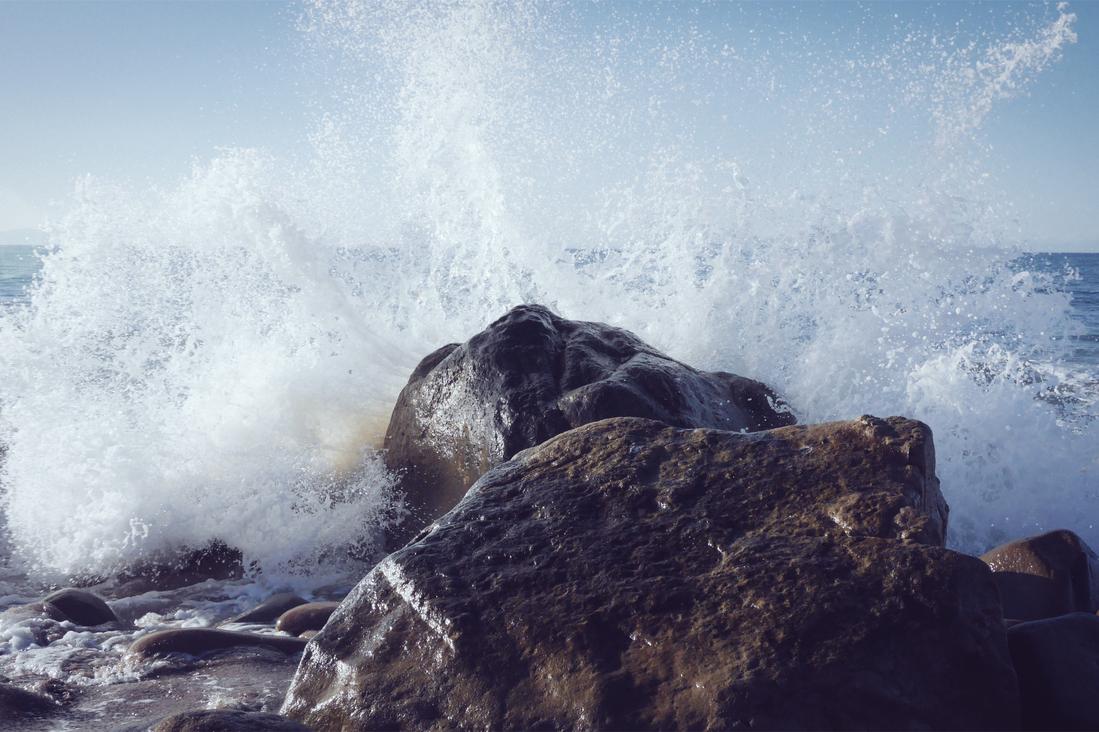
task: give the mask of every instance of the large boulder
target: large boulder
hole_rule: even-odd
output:
[[[1021,539],[995,548],[981,557],[992,569],[1001,594],[1005,618],[1025,621],[1042,619],[1075,612],[1095,613],[1099,608],[1099,557],[1077,534],[1066,530],[1056,530],[1037,536]]]
[[[1099,688],[1099,617],[1091,613],[1073,613],[1054,618],[1017,624],[1009,629],[1009,645],[1019,682],[1023,729],[1042,730],[1099,730],[1099,700],[1096,693]]]
[[[565,320],[538,304],[517,307],[465,343],[447,345],[422,359],[398,398],[385,437],[388,465],[401,474],[412,534],[451,508],[483,473],[517,453],[572,428],[608,417],[633,416],[654,419],[674,426],[753,431],[794,424],[793,414],[764,383],[722,372],[702,372],[662,354],[627,331],[599,323]]]
[[[947,509],[936,482],[930,430],[916,421],[864,417],[857,421],[744,434],[702,429],[682,430],[649,420],[621,418],[586,425],[520,454],[482,477],[456,508],[369,573],[309,643],[281,712],[318,729],[721,729],[872,728],[1007,729],[1018,726],[1017,694],[995,584],[981,560],[942,549]]]

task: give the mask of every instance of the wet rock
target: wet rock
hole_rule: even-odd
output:
[[[1018,540],[996,548],[981,557],[992,568],[1000,593],[1006,619],[1035,620],[1075,612],[1096,612],[1099,608],[1099,557],[1079,536],[1068,530],[1058,530],[1041,535]]]
[[[163,720],[152,728],[152,732],[307,732],[309,728],[299,723],[275,714],[230,710],[200,710],[177,714]]]
[[[275,594],[257,606],[226,621],[233,623],[268,623],[276,620],[285,612],[300,605],[305,605],[307,601],[294,593],[288,593]]]
[[[175,653],[195,656],[236,647],[267,647],[288,654],[300,653],[307,642],[302,639],[264,634],[239,632],[206,628],[183,628],[155,632],[138,639],[131,644],[128,651],[131,655],[142,657],[162,656]]]
[[[13,606],[4,610],[0,615],[8,624],[34,618],[47,618],[57,622],[61,622],[67,619],[58,608],[43,602],[36,602]]]
[[[20,649],[30,645],[46,646],[64,636],[70,630],[59,625],[68,619],[55,607],[47,603],[38,602],[10,607],[0,613],[0,623],[5,629],[4,634],[8,643],[15,649]]]
[[[318,729],[702,729],[1010,729],[1018,726],[1018,697],[996,590],[988,567],[979,560],[941,548],[947,510],[937,485],[930,431],[918,421],[866,419],[752,434],[678,429],[643,419],[610,419],[578,428],[521,454],[483,476],[455,509],[368,574],[309,643],[281,712]]]
[[[213,541],[204,547],[196,549],[190,548],[181,550],[177,556],[144,562],[118,575],[113,595],[122,597],[135,595],[150,591],[161,591],[177,589],[209,580],[226,580],[241,579],[244,571],[241,552],[222,541]]]
[[[1011,627],[1008,632],[1009,644],[1019,683],[1023,728],[1037,730],[1099,730],[1099,699],[1095,693],[1099,688],[1099,617],[1088,613],[1073,613],[1053,618],[1023,623]]]
[[[74,588],[64,588],[45,597],[42,602],[50,616],[59,620],[67,620],[82,626],[94,626],[118,622],[117,616],[102,598],[88,591]]]
[[[147,732],[159,722],[180,713],[208,709],[213,701],[222,709],[259,712],[275,710],[281,703],[300,656],[284,654],[261,647],[230,650],[197,658],[175,657],[142,672],[137,679],[102,687],[102,691],[84,695],[76,705],[67,710],[66,719],[88,720],[83,724],[77,723],[69,727],[75,730],[93,730],[107,732]],[[103,705],[104,698],[112,700],[110,704]]]
[[[631,416],[650,418],[678,427],[705,427],[732,430],[760,430],[792,424],[795,417],[763,383],[722,372],[702,372],[669,358],[625,330],[598,323],[565,320],[539,305],[519,306],[462,345],[452,344],[433,352],[418,365],[395,405],[385,439],[388,466],[401,472],[412,533],[452,508],[476,479],[493,466],[566,430],[608,417]],[[402,534],[390,543],[395,546],[408,537]]]
[[[0,681],[0,723],[7,720],[22,719],[45,716],[60,710],[59,705],[50,698],[18,687],[9,683]]]
[[[302,605],[289,610],[278,618],[276,629],[298,637],[307,631],[320,631],[339,604],[335,602],[315,602]]]

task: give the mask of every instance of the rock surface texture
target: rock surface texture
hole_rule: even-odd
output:
[[[255,607],[229,619],[226,623],[249,623],[256,624],[273,622],[290,609],[302,605],[307,604],[307,600],[293,593],[286,592],[275,594]]]
[[[201,710],[177,714],[163,720],[152,728],[151,732],[309,732],[308,728],[301,724],[273,714],[230,710]]]
[[[51,699],[0,680],[0,729],[6,724],[14,725],[15,721],[21,721],[47,715],[57,711],[58,705]]]
[[[455,509],[368,574],[308,645],[281,712],[318,729],[604,729],[741,728],[1008,729],[1018,726],[1018,697],[995,585],[984,562],[942,548],[947,509],[935,477],[931,431],[916,421],[864,417],[856,421],[744,434],[706,429],[678,429],[646,419],[618,418],[588,424],[522,453],[482,477]]]
[[[1089,613],[1073,613],[1055,618],[1018,624],[1009,629],[1009,646],[1018,676],[1023,728],[1033,730],[1099,730],[1099,705],[1095,696],[1099,688],[1099,617]]]
[[[299,636],[308,631],[319,631],[340,603],[334,602],[314,602],[304,604],[291,609],[281,615],[277,620],[276,629],[294,636]]]
[[[288,654],[294,654],[302,651],[306,642],[297,638],[267,634],[249,633],[206,628],[180,628],[155,632],[141,637],[130,645],[128,653],[135,656],[151,657],[178,653],[194,656],[232,648],[247,647],[267,647]]]
[[[981,557],[992,569],[1001,594],[1005,618],[1027,621],[1053,617],[1074,612],[1095,613],[1099,608],[1099,557],[1078,535],[1066,530],[1056,530],[1045,534],[1019,540],[997,547]]]
[[[102,598],[88,591],[74,588],[65,588],[49,594],[41,602],[51,608],[51,616],[61,618],[83,626],[94,626],[110,623],[118,622],[117,616]]]
[[[388,466],[402,473],[413,533],[453,507],[483,472],[519,453],[569,429],[608,417],[631,416],[655,419],[674,426],[754,431],[792,424],[796,421],[784,404],[762,383],[723,372],[703,372],[669,358],[625,330],[598,323],[564,320],[540,305],[519,306],[462,345],[449,344],[429,355],[418,365],[396,403],[385,439]]]

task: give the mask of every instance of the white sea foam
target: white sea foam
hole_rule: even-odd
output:
[[[979,126],[999,102],[1026,88],[1075,38],[1067,8],[1031,19],[1006,39],[926,38],[908,32],[842,53],[800,46],[787,34],[733,49],[702,22],[666,29],[645,19],[653,7],[623,6],[593,20],[584,9],[533,4],[315,3],[304,10],[305,63],[321,68],[311,160],[245,150],[221,151],[170,191],[134,191],[91,180],[82,183],[70,214],[58,224],[31,305],[0,319],[5,507],[18,555],[43,572],[103,570],[165,548],[222,538],[270,571],[332,560],[351,542],[370,536],[384,508],[389,482],[374,452],[392,400],[418,358],[445,342],[464,339],[518,302],[542,301],[566,316],[621,324],[683,361],[763,379],[784,395],[803,422],[899,413],[926,420],[935,431],[940,477],[952,509],[952,543],[965,548],[1058,525],[1078,529],[1096,544],[1097,437],[1086,406],[1071,415],[1036,397],[1060,378],[1069,301],[1040,276],[1014,272],[1008,210],[989,193]],[[809,80],[783,76],[784,62],[814,50]],[[740,106],[769,112],[761,121],[736,116]],[[881,176],[882,158],[904,172]]]

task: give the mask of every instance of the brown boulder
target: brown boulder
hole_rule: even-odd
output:
[[[994,549],[980,557],[991,567],[1001,595],[1005,618],[1027,621],[1053,617],[1074,612],[1096,612],[1099,608],[1099,557],[1079,536],[1068,530],[1058,530],[1041,535],[1018,540]]]
[[[1009,646],[1018,679],[1023,728],[1035,730],[1099,730],[1099,699],[1096,692],[1099,688],[1099,617],[1088,613],[1073,613],[1054,618],[1022,623],[1011,627],[1008,632]]]
[[[299,636],[308,631],[317,631],[321,629],[338,606],[339,602],[313,602],[298,606],[287,611],[278,618],[276,629],[294,636]]]
[[[795,423],[791,411],[762,383],[723,372],[703,372],[669,358],[625,330],[598,323],[565,320],[539,305],[519,306],[462,345],[450,344],[432,353],[418,365],[395,405],[385,439],[388,466],[400,472],[411,522],[406,532],[414,533],[454,506],[472,483],[493,466],[566,430],[608,417],[631,416],[653,419],[675,426],[754,431]],[[396,546],[407,536],[402,534],[391,542]]]
[[[995,587],[982,561],[940,548],[947,512],[935,478],[930,431],[919,423],[893,417],[753,433],[675,429],[654,421],[626,418],[597,422],[561,435],[488,472],[449,514],[369,573],[308,645],[281,712],[318,729],[740,729],[869,728],[1008,729],[1018,725],[1017,694]]]
[[[162,656],[175,653],[196,656],[211,652],[240,647],[267,647],[288,654],[301,653],[306,643],[302,639],[267,634],[249,633],[206,628],[181,628],[154,632],[139,638],[130,645],[128,653],[134,656],[143,657]]]

